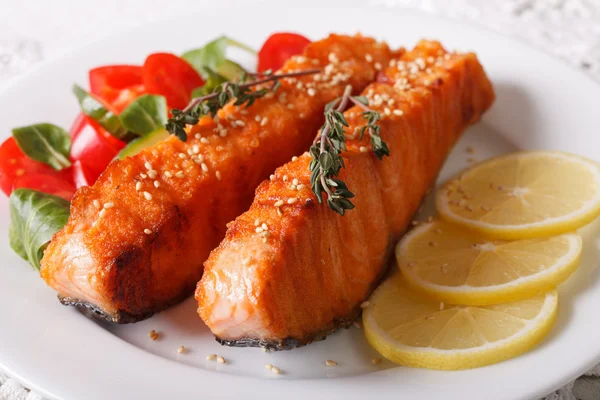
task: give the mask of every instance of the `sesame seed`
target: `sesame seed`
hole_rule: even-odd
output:
[[[284,182],[288,180],[288,176],[286,175],[284,175],[282,179]]]
[[[273,367],[273,365],[269,364],[264,364],[264,367],[269,370],[271,370]]]
[[[206,164],[204,163],[202,163],[201,166],[202,171],[204,172],[208,172],[208,168]]]
[[[371,362],[373,365],[377,365],[381,363],[382,359],[380,358],[373,358],[371,361]]]
[[[295,108],[294,104],[290,103],[288,105],[287,103],[287,108],[291,110]]]
[[[391,110],[387,107],[385,107],[384,110],[384,114],[387,116],[391,115]]]
[[[279,207],[283,205],[284,203],[284,201],[282,200],[278,200],[278,201],[274,203],[275,208],[276,207]]]
[[[145,230],[144,228],[144,233],[147,235],[149,235],[153,233],[151,230],[146,228]]]
[[[297,185],[296,188],[298,190],[303,190],[306,186],[303,184],[299,184],[301,185]]]
[[[148,200],[152,200],[152,196],[149,192],[145,191],[144,190],[143,194],[147,201]]]
[[[268,122],[268,118],[267,117],[263,117],[260,124],[261,126],[265,126]]]
[[[100,208],[101,204],[99,201],[100,200],[95,200],[94,199],[93,204],[96,208]]]
[[[166,177],[170,178],[174,175],[169,171],[165,171],[164,174]]]
[[[136,191],[140,191],[142,187],[142,183],[141,182],[137,182],[135,188]]]
[[[263,228],[260,226],[258,227],[256,227],[255,230],[256,233],[261,233],[263,232]]]
[[[216,171],[216,173],[215,174],[217,179],[220,180],[222,179],[222,176],[220,171]]]
[[[203,136],[200,140],[200,142],[204,144],[208,144],[209,142],[208,138],[204,137]]]
[[[328,60],[332,63],[335,63],[339,61],[337,55],[335,53],[331,52],[330,52],[328,56]]]
[[[310,88],[307,90],[307,94],[312,97],[316,95],[316,90],[314,88]]]
[[[245,126],[245,122],[241,120],[236,120],[235,123],[237,126],[241,127]]]
[[[281,372],[281,371],[278,367],[274,367],[274,365],[271,369],[272,372],[279,375]]]
[[[184,172],[180,170],[181,171],[178,171],[175,175],[175,177],[179,178],[183,178],[184,176]]]
[[[211,361],[215,360],[217,357],[217,355],[215,354],[210,354],[206,356],[206,360]]]
[[[263,230],[268,230],[268,227],[266,223],[262,223],[261,227],[262,227]]]
[[[393,110],[393,114],[397,116],[401,116],[403,115],[403,111],[398,109],[394,109],[396,110]]]
[[[298,185],[299,182],[298,179],[294,178],[292,181],[293,186],[294,185]]]
[[[281,217],[283,216],[283,212],[282,212],[281,208],[277,207],[279,208],[276,208],[278,216]]]
[[[105,216],[106,214],[106,209],[103,208],[99,213],[99,217],[101,218]]]
[[[364,301],[360,304],[360,308],[362,309],[366,309],[365,308],[369,307],[370,303],[369,301]]]
[[[148,177],[152,179],[155,179],[157,177],[158,173],[156,170],[152,170],[148,172]]]
[[[223,356],[218,356],[217,358],[217,362],[221,364],[225,364],[226,362],[226,361]]]
[[[195,133],[195,138],[197,139],[201,139],[201,134],[197,133],[196,135]]]
[[[112,202],[108,202],[103,205],[103,206],[105,209],[109,209],[114,207],[114,203]]]
[[[157,180],[156,179],[153,183],[156,189],[157,188],[160,186],[160,182]]]
[[[382,67],[381,63],[377,62],[374,64],[374,68],[379,71],[380,69],[381,71]]]
[[[325,363],[326,366],[337,366],[337,362],[333,360],[326,360]]]
[[[177,350],[177,351],[179,354],[183,354],[186,350],[186,349],[182,344]]]
[[[147,174],[143,173],[141,173],[140,176],[142,179],[146,179],[148,176]]]
[[[187,158],[187,155],[184,153],[180,153],[178,154],[179,158],[183,159]]]
[[[240,111],[240,114],[244,115],[248,115],[249,114],[248,110],[244,109]]]
[[[200,150],[199,146],[196,143],[192,148],[192,152],[195,154],[199,154]]]
[[[360,146],[359,150],[361,153],[365,153],[368,152],[368,148],[364,146]]]
[[[295,198],[291,198],[287,200],[288,205],[289,204],[293,204],[297,202],[297,199]]]
[[[291,160],[292,160],[292,162],[297,160],[299,158],[297,156],[293,156]]]
[[[152,169],[152,164],[148,162],[144,162],[146,163],[144,165],[147,170],[152,170],[153,168]]]
[[[254,225],[257,226],[261,225],[260,224],[260,220],[258,218],[256,219],[255,220]]]
[[[371,62],[373,61],[373,57],[369,54],[366,54],[365,56],[365,60],[370,63]]]

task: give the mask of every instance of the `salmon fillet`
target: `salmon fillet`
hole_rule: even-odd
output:
[[[41,276],[59,295],[60,302],[85,308],[113,322],[124,323],[141,320],[178,302],[192,293],[202,273],[202,264],[224,236],[227,224],[250,206],[256,187],[277,167],[308,148],[315,132],[322,123],[324,105],[339,96],[347,83],[360,90],[376,79],[378,65],[365,60],[372,58],[385,65],[393,55],[387,45],[367,37],[332,35],[325,39],[308,45],[303,54],[290,59],[280,72],[298,71],[319,68],[323,71],[316,75],[282,79],[281,86],[275,94],[259,99],[248,110],[230,104],[219,111],[216,119],[204,118],[189,131],[187,143],[172,137],[132,157],[112,163],[93,186],[81,188],[72,199],[70,217],[65,227],[55,235],[46,250],[41,263]]]
[[[367,299],[384,272],[393,246],[407,227],[428,189],[432,187],[447,155],[466,127],[477,120],[494,100],[493,88],[475,54],[448,54],[438,42],[421,41],[414,49],[391,61],[376,83],[371,84],[363,93],[369,99],[370,107],[381,113],[381,137],[388,145],[391,155],[380,161],[373,155],[367,133],[361,142],[357,136],[356,129],[365,124],[358,106],[343,113],[351,126],[347,130],[347,152],[342,153],[346,167],[339,176],[357,196],[352,199],[356,208],[341,216],[318,202],[311,190],[309,164],[312,157],[307,153],[277,169],[272,179],[259,185],[251,208],[230,224],[224,240],[205,263],[205,272],[196,290],[199,314],[221,343],[234,346],[259,346],[277,349],[289,349],[323,338],[340,327],[347,326],[359,315],[361,302]]]

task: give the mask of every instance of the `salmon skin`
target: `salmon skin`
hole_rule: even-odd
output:
[[[346,167],[339,176],[356,196],[353,200],[356,208],[341,216],[318,202],[311,190],[309,164],[312,157],[307,153],[277,169],[272,179],[260,184],[251,208],[230,224],[224,240],[205,263],[205,272],[196,290],[199,314],[222,344],[233,346],[259,346],[275,349],[290,349],[321,339],[341,327],[348,327],[360,312],[360,304],[367,299],[384,273],[394,245],[406,229],[428,190],[433,184],[450,150],[468,125],[478,120],[483,112],[491,106],[494,96],[492,85],[474,54],[449,54],[438,42],[421,41],[413,50],[390,62],[378,79],[362,92],[369,100],[369,106],[381,114],[381,137],[388,145],[391,155],[379,161],[371,150],[368,134],[361,141],[356,131],[365,124],[361,109],[354,107],[343,113],[349,124],[346,143],[348,151],[342,153]]]
[[[324,122],[323,109],[326,104],[341,95],[347,83],[360,90],[376,79],[378,68],[369,58],[385,65],[394,55],[387,45],[367,37],[332,35],[325,39],[308,45],[303,54],[290,59],[280,72],[298,71],[319,68],[319,74],[279,80],[282,84],[276,92],[259,99],[248,109],[230,104],[219,111],[216,118],[204,118],[188,131],[188,141],[184,143],[173,136],[137,155],[112,163],[93,186],[81,188],[73,197],[68,224],[55,235],[46,250],[41,263],[41,277],[60,294],[61,302],[88,310],[112,322],[125,323],[141,320],[178,302],[193,293],[209,253],[224,237],[227,224],[251,205],[255,188],[279,166],[308,148],[316,130]]]

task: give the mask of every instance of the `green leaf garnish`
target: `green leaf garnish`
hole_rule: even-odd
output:
[[[71,143],[70,135],[62,128],[49,123],[41,123],[23,127],[12,129],[12,134],[21,150],[31,159],[42,162],[50,166],[56,170],[61,170],[71,165],[69,158]]]
[[[255,55],[257,54],[255,50],[244,44],[224,36],[222,36],[208,43],[202,47],[197,49],[188,51],[183,54],[182,57],[184,59],[195,68],[198,73],[205,79],[209,78],[208,70],[216,71],[227,77],[226,74],[219,71],[220,67],[225,63],[226,59],[225,54],[228,47],[236,47]]]
[[[86,91],[77,85],[73,85],[72,91],[77,98],[83,113],[97,122],[113,136],[118,139],[125,141],[128,141],[132,139],[136,136],[127,130],[123,125],[119,117],[106,108],[103,104]]]
[[[119,116],[121,120],[123,127],[129,131],[142,136],[163,128],[167,120],[167,105],[166,100],[163,96],[146,94],[141,96],[131,103]]]
[[[67,222],[69,215],[69,202],[59,197],[29,189],[17,189],[10,195],[10,214],[11,220],[9,228],[10,247],[20,256],[29,262],[39,272],[41,259],[44,251],[55,232],[61,229]]]

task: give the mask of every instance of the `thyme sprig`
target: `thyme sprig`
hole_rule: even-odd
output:
[[[311,172],[310,182],[312,190],[320,203],[322,203],[322,192],[326,193],[328,207],[343,216],[346,210],[352,210],[355,206],[350,199],[355,196],[348,188],[345,182],[336,178],[339,174],[340,170],[345,167],[341,152],[346,150],[345,141],[345,130],[349,125],[342,113],[350,102],[363,109],[363,118],[367,120],[367,124],[359,129],[360,137],[362,139],[366,130],[369,132],[374,153],[381,160],[385,154],[389,156],[389,150],[386,143],[380,138],[380,128],[378,124],[380,117],[379,113],[368,108],[368,99],[363,96],[351,96],[352,87],[348,85],[341,97],[328,104],[325,108],[325,123],[310,149],[312,158],[309,168]]]
[[[269,71],[257,74],[247,74],[241,78],[239,82],[235,82],[227,81],[218,86],[212,93],[192,99],[190,103],[183,109],[171,109],[171,116],[168,120],[165,126],[168,132],[177,136],[181,141],[187,141],[187,134],[185,130],[186,125],[193,125],[197,124],[200,118],[205,115],[215,116],[218,110],[223,107],[231,101],[234,101],[233,105],[249,107],[259,98],[263,97],[270,92],[276,92],[280,85],[280,79],[309,75],[319,73],[319,68],[289,73],[273,74]],[[255,90],[251,87],[271,83],[271,85]]]

